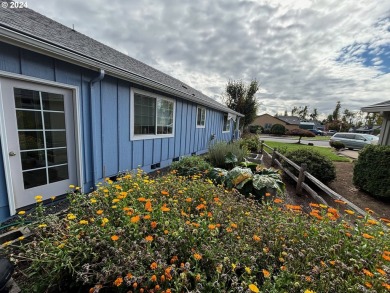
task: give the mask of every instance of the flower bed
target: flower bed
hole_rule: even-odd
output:
[[[270,198],[262,204],[258,200],[247,199],[234,190],[228,191],[208,180],[196,175],[186,178],[170,174],[152,179],[140,172],[126,175],[115,182],[109,180],[90,195],[73,192],[69,194],[70,206],[66,216],[46,216],[39,222],[29,226],[36,236],[29,243],[4,245],[7,252],[23,273],[23,278],[18,278],[20,285],[29,291],[42,292],[46,290],[63,291],[82,287],[91,292],[180,292],[184,291],[215,292],[340,292],[364,292],[368,287],[381,292],[389,289],[390,240],[387,232],[376,222],[356,218],[356,226],[352,226],[340,218],[337,211],[324,206],[314,206],[311,215],[303,214],[299,206],[284,205],[284,198]]]

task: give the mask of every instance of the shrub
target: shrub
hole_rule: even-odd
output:
[[[365,191],[366,191],[376,197],[390,199],[390,170],[389,166],[390,158],[390,146],[368,145],[359,152],[359,156],[354,168],[353,181],[356,186]]]
[[[272,134],[279,135],[283,135],[286,133],[286,129],[285,126],[284,126],[280,124],[275,124],[271,126],[270,133]]]
[[[302,137],[315,137],[315,134],[307,130],[301,129],[292,129],[294,130],[290,130],[285,134],[292,136],[298,136],[299,138],[298,144],[299,143],[300,143]]]
[[[206,162],[204,158],[199,156],[192,156],[188,157],[185,157],[180,159],[180,161],[174,162],[171,164],[170,169],[172,170],[176,170],[178,175],[183,176],[191,176],[197,174],[203,173],[208,171],[213,167],[207,162]]]
[[[245,148],[250,151],[253,152],[257,153],[260,149],[261,147],[261,143],[258,135],[247,135],[240,140],[239,139],[240,146],[241,148]]]
[[[341,150],[339,149],[345,148],[345,146],[342,142],[336,141],[330,141],[329,143],[331,147],[335,148],[337,150]]]
[[[234,155],[237,159],[237,163],[243,162],[245,158],[248,154],[248,150],[240,148],[240,141],[236,141],[232,143],[218,142],[210,146],[208,152],[207,156],[208,160],[214,167],[218,167],[227,169],[228,168],[232,168],[232,165],[230,163],[226,163],[226,158],[230,153]]]
[[[285,156],[300,166],[301,164],[306,163],[307,165],[307,171],[312,175],[325,184],[329,183],[336,178],[336,174],[335,167],[332,161],[317,151],[305,148],[300,149],[286,152]],[[298,171],[286,162],[283,162],[284,166],[286,167],[295,174],[298,175]]]
[[[152,179],[144,174],[126,174],[117,182],[107,181],[91,194],[69,193],[69,209],[66,215],[52,215],[28,226],[34,235],[29,242],[17,242],[3,245],[7,254],[16,264],[16,281],[24,292],[100,292],[164,292],[288,292],[364,292],[370,290],[384,293],[384,286],[390,286],[386,274],[390,259],[390,236],[381,225],[366,219],[359,219],[352,215],[347,215],[347,221],[335,221],[337,210],[319,207],[309,215],[302,213],[302,207],[283,203],[284,198],[277,198],[272,202],[261,204],[250,198],[246,199],[234,191],[229,192],[193,175],[192,180],[171,175]],[[372,287],[366,291],[363,286]]]
[[[263,129],[264,130],[262,126],[258,125],[249,125],[248,128],[250,133],[257,134],[263,133]]]

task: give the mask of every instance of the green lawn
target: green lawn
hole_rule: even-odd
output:
[[[291,143],[284,143],[271,141],[267,141],[264,143],[273,148],[277,148],[282,153],[286,151],[294,150],[302,148],[307,148],[314,149],[323,155],[327,157],[333,161],[342,162],[348,162],[352,161],[347,157],[339,156],[334,152],[332,148],[321,147],[304,145],[303,144]],[[268,151],[269,153],[269,149],[265,149]]]

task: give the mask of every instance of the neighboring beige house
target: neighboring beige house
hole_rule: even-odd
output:
[[[360,109],[364,112],[373,113],[379,113],[383,115],[383,122],[381,127],[380,138],[378,143],[381,145],[390,145],[390,100],[371,105],[362,108]]]
[[[264,130],[270,130],[273,124],[279,124],[284,125],[287,130],[299,129],[300,120],[298,117],[294,116],[279,116],[275,117],[268,114],[263,114],[258,116],[257,116],[251,124],[251,125],[255,125],[262,126]]]

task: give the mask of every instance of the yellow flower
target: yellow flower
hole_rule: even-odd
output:
[[[25,237],[23,236],[21,236],[17,238],[19,239],[17,240],[21,241],[25,239]]]
[[[71,188],[71,189],[75,188],[75,185],[71,184],[70,186],[69,184],[69,188]]]
[[[306,293],[316,293],[316,292],[312,290],[307,289],[303,292]]]
[[[89,222],[86,220],[81,220],[80,219],[79,224],[83,225],[87,225]]]
[[[91,198],[90,201],[92,203],[96,203],[98,201],[94,198]]]
[[[196,260],[201,260],[202,259],[202,255],[197,253],[196,254],[195,252],[194,257]]]
[[[106,225],[105,224],[109,222],[110,221],[106,218],[103,218],[102,221],[102,226]]]
[[[255,284],[250,284],[249,287],[249,289],[251,292],[258,293],[260,292],[258,288]]]
[[[112,200],[112,203],[116,203],[120,201],[118,198],[116,198]]]
[[[56,196],[51,196],[50,198],[53,202],[55,200]]]
[[[70,220],[76,219],[76,216],[74,214],[70,213],[67,215],[67,219]]]
[[[37,202],[41,202],[43,198],[41,195],[39,195],[35,196],[36,203]]]
[[[346,213],[350,215],[356,214],[355,213],[355,212],[351,210],[345,210]]]
[[[40,228],[43,228],[48,226],[45,224],[41,224],[37,226]]]
[[[251,274],[251,269],[249,267],[245,267],[245,271],[249,274]]]
[[[23,211],[19,211],[18,214],[19,215],[24,215],[26,212],[22,210]]]

